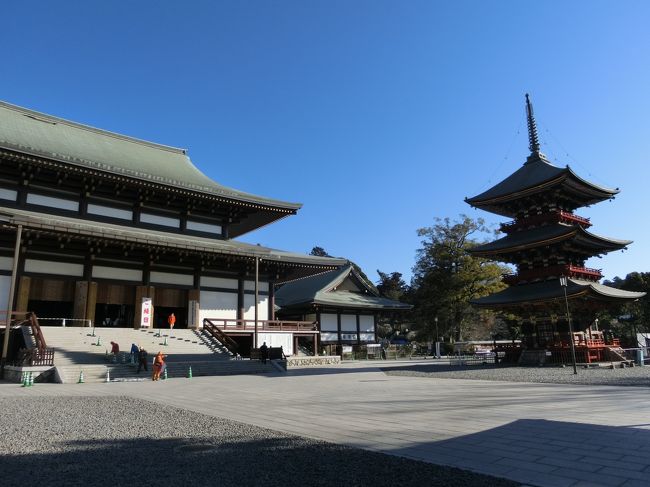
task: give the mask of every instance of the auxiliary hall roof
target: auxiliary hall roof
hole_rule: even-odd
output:
[[[377,295],[363,278],[355,272],[353,266],[349,264],[337,269],[286,283],[275,292],[275,303],[282,308],[297,307],[312,304],[345,308],[359,308],[379,310],[407,310],[413,306],[389,299]],[[358,292],[347,289],[336,289],[349,279],[353,279],[358,288]]]
[[[158,144],[103,130],[20,107],[0,101],[0,148],[138,179],[220,197],[227,199],[260,205],[293,213],[302,206],[298,203],[291,203],[239,191],[219,184],[205,175],[191,162],[186,150]]]

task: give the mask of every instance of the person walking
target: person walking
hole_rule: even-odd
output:
[[[112,341],[110,342],[111,346],[111,353],[113,356],[113,362],[117,362],[118,360],[119,350],[120,352],[118,343]]]
[[[168,320],[168,322],[170,330],[170,337],[173,330],[176,320],[175,314],[173,312],[169,315]]]
[[[138,355],[138,366],[137,373],[139,374],[143,366],[145,371],[148,371],[147,360],[148,353],[147,352],[143,347],[140,347]]]
[[[153,371],[152,380],[155,381],[159,380],[162,371],[165,364],[164,358],[165,357],[160,350],[155,357],[153,363]]]
[[[259,350],[260,352],[260,357],[261,361],[265,364],[267,360],[268,356],[268,348],[265,341],[263,343]]]

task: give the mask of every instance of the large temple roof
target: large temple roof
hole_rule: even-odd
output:
[[[570,239],[574,239],[578,245],[594,251],[594,255],[601,253],[623,249],[633,241],[613,239],[596,235],[579,226],[574,226],[557,223],[555,224],[542,226],[529,230],[513,232],[500,239],[472,248],[471,253],[475,255],[486,256],[496,255],[549,245]]]
[[[475,207],[506,216],[513,217],[516,213],[508,207],[507,203],[533,194],[546,192],[560,187],[580,198],[583,206],[585,206],[609,199],[618,193],[619,189],[611,189],[596,185],[581,178],[573,172],[569,166],[562,168],[555,166],[548,161],[543,154],[538,152],[531,155],[523,166],[499,183],[479,195],[464,199],[467,203]]]
[[[236,241],[197,237],[152,230],[144,230],[112,224],[95,222],[68,217],[47,215],[40,213],[17,209],[0,207],[0,220],[13,225],[21,224],[27,229],[32,229],[42,233],[63,234],[80,238],[95,238],[150,247],[165,247],[179,251],[186,251],[204,253],[213,253],[242,258],[259,258],[265,261],[312,269],[309,274],[340,267],[346,263],[346,259],[314,256],[284,251]]]
[[[243,192],[220,185],[202,173],[191,161],[184,150],[141,140],[73,122],[13,105],[0,101],[0,148],[45,158],[160,184],[167,185],[236,201],[248,203],[292,213],[302,206],[298,203],[290,203]]]
[[[410,305],[378,296],[371,287],[354,269],[352,265],[349,264],[338,269],[298,280],[284,284],[275,294],[276,304],[282,308],[295,307],[312,304],[348,308],[362,308],[370,310],[403,309],[411,309]],[[358,290],[342,289],[336,289],[349,279],[353,279]]]
[[[535,283],[511,286],[500,292],[484,297],[472,300],[473,304],[483,307],[502,308],[509,305],[513,306],[537,302],[542,302],[560,298],[564,299],[564,288],[560,285],[559,278]],[[601,301],[633,301],[645,296],[645,292],[632,292],[614,288],[593,282],[569,278],[567,288],[567,298],[583,297]]]

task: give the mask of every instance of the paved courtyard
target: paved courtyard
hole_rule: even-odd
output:
[[[332,368],[294,370],[285,375],[209,377],[173,379],[163,382],[52,385],[38,384],[31,389],[12,384],[0,385],[0,397],[39,396],[128,396],[287,433],[496,476],[535,486],[650,486],[650,389],[638,387],[521,383],[386,375],[375,364],[356,362]]]

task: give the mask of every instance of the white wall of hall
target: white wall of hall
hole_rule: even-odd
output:
[[[320,316],[320,330],[323,331],[334,331],[334,332],[338,331],[338,320],[336,314],[322,313]]]
[[[11,276],[6,276],[2,275],[0,278],[0,309],[5,310],[9,304],[8,302],[9,298],[9,294],[11,282]],[[3,320],[6,318],[2,318]]]
[[[265,341],[267,346],[272,347],[278,347],[282,346],[285,355],[293,355],[293,338],[291,333],[258,333],[258,346],[261,346]]]
[[[207,318],[228,319],[236,320],[237,316],[237,303],[238,305],[237,293],[232,293],[212,291],[200,291],[200,299],[199,326],[202,327],[203,319]]]
[[[255,306],[254,308],[255,299],[254,295],[244,294],[244,306],[245,310],[244,315],[244,319],[251,320],[255,320]],[[269,312],[268,296],[259,296],[258,303],[258,320],[268,320]]]

